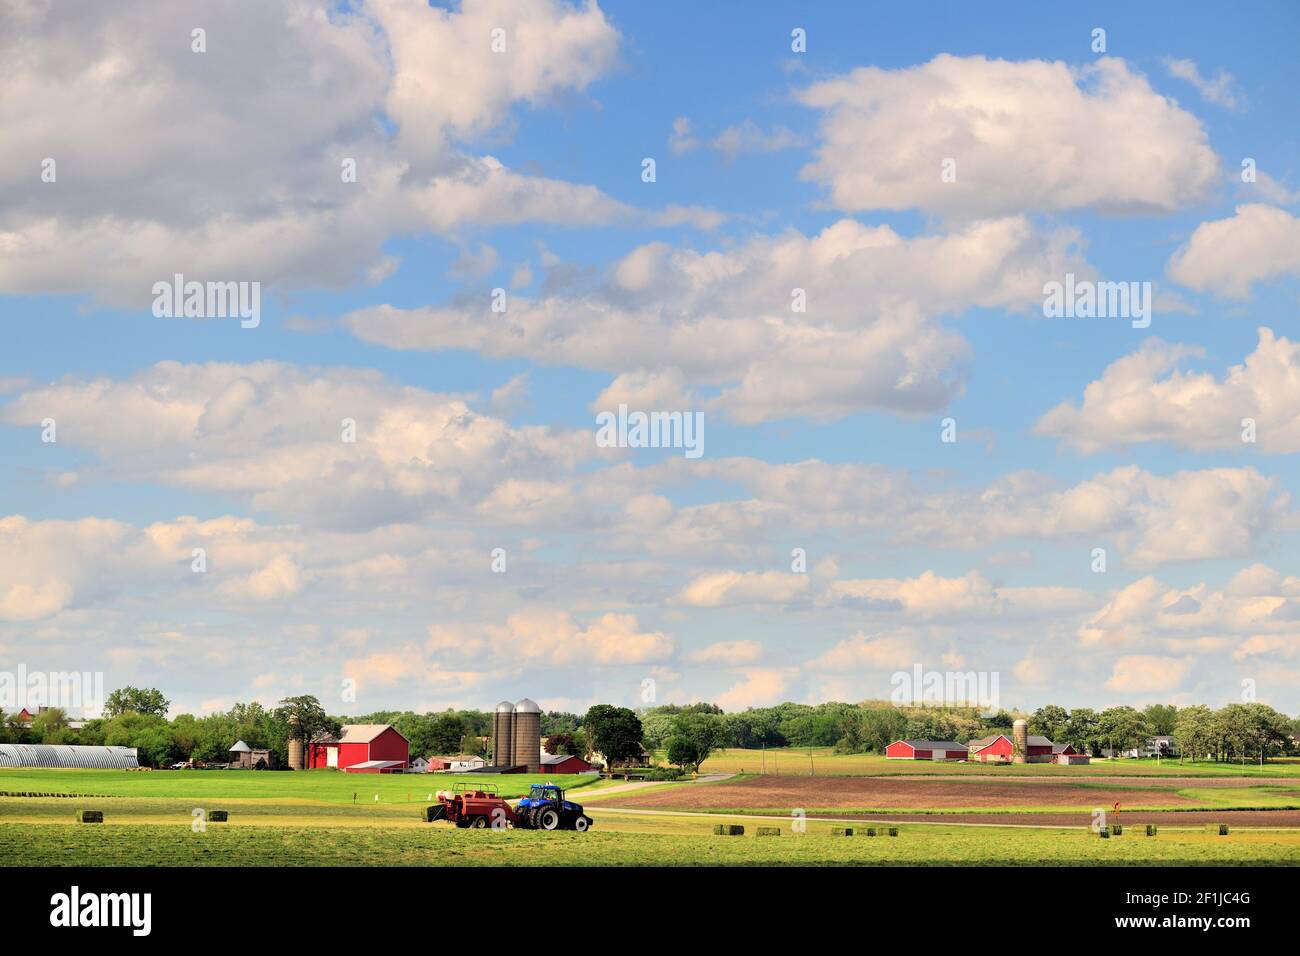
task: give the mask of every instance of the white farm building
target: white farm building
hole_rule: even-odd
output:
[[[120,746],[49,745],[43,744],[0,744],[0,768],[64,768],[87,769],[137,769],[139,765],[136,748]]]

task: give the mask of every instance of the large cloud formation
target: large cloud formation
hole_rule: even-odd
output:
[[[800,96],[805,104],[823,112],[817,159],[803,170],[804,177],[827,187],[834,205],[846,210],[917,208],[947,216],[990,216],[1033,210],[1096,209],[1107,213],[1168,212],[1204,197],[1219,176],[1219,163],[1197,118],[1156,92],[1121,59],[1103,58],[1083,68],[1038,60],[1016,62],[944,54],[922,65],[896,70],[867,67],[809,86]],[[940,176],[945,159],[955,160],[955,182]]]
[[[1186,371],[1179,367],[1185,360],[1201,355],[1200,349],[1170,345],[1154,338],[1146,340],[1141,349],[1112,363],[1097,380],[1086,386],[1081,405],[1065,402],[1046,413],[1036,425],[1036,433],[1056,437],[1084,452],[1151,441],[1166,441],[1194,451],[1255,448],[1275,454],[1300,451],[1300,344],[1261,327],[1256,348],[1241,364],[1228,367],[1221,380],[1209,372]]]
[[[799,416],[830,420],[865,408],[917,414],[941,408],[962,389],[961,364],[967,352],[964,340],[936,319],[975,307],[1018,309],[1041,301],[1042,276],[1085,269],[1073,247],[1078,236],[1071,229],[1041,234],[1021,217],[973,222],[949,233],[905,238],[887,226],[867,226],[846,218],[809,237],[795,231],[759,237],[728,251],[701,252],[652,243],[639,246],[617,262],[598,286],[537,297],[512,296],[504,314],[490,314],[487,299],[425,308],[364,307],[343,318],[346,325],[362,340],[401,349],[472,349],[494,357],[526,357],[538,362],[606,370],[618,376],[601,400],[614,404],[631,396],[689,401],[692,387],[718,392],[696,398],[743,425]]]
[[[504,124],[513,103],[540,105],[559,91],[581,91],[614,62],[620,38],[595,3],[575,8],[558,0],[466,0],[454,11],[437,10],[421,0],[367,0],[349,12],[326,0],[266,0],[256,3],[148,2],[72,3],[32,0],[0,9],[0,59],[8,65],[0,103],[8,159],[0,168],[0,292],[90,292],[101,302],[135,307],[149,301],[150,284],[178,272],[202,279],[261,281],[277,286],[333,288],[382,277],[394,268],[381,249],[390,236],[452,231],[466,224],[546,221],[576,225],[630,220],[636,212],[589,186],[516,173],[462,145]],[[492,52],[493,29],[504,30],[505,50]],[[356,181],[344,181],[344,161],[355,161]],[[46,159],[54,161],[54,182],[41,179]],[[204,30],[202,53],[194,51],[194,30]]]

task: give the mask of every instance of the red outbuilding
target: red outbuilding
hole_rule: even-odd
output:
[[[1015,752],[1013,740],[1002,733],[971,741],[969,748],[971,759],[980,762],[1012,762]],[[1046,737],[1029,734],[1027,738],[1025,758],[1025,762],[1050,762],[1054,759],[1053,754],[1054,743]]]
[[[591,771],[594,766],[576,755],[542,754],[541,759],[541,769],[543,773],[560,774],[576,774]]]
[[[889,759],[936,760],[965,760],[969,754],[966,745],[951,741],[900,740],[886,746],[886,756]]]
[[[379,773],[404,771],[409,764],[409,742],[392,725],[368,724],[364,725],[345,725],[338,739],[320,739],[310,744],[307,765],[311,768],[336,768],[351,772]]]

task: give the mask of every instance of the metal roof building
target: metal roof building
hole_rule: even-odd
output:
[[[133,769],[139,766],[136,748],[112,746],[0,744],[0,767],[15,768]]]

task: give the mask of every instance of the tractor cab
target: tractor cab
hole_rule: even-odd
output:
[[[546,805],[565,806],[564,791],[560,786],[549,784],[534,784],[530,786],[529,794],[520,800],[519,808],[531,808]]]

